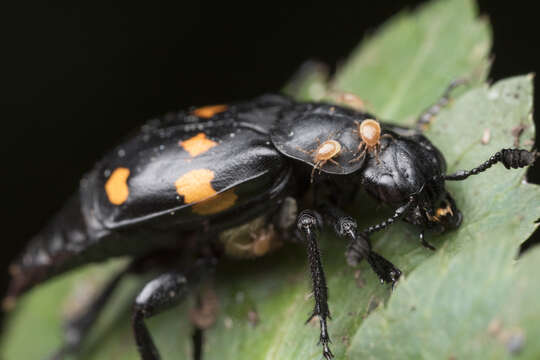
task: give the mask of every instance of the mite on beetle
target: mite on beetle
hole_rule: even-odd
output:
[[[306,242],[315,305],[310,319],[317,317],[320,324],[320,342],[325,359],[332,358],[327,322],[329,317],[328,292],[317,239],[319,229],[324,225],[332,226],[338,236],[348,241],[346,259],[352,265],[365,258],[381,281],[395,285],[402,273],[393,264],[372,250],[369,235],[401,219],[419,227],[421,244],[435,250],[424,238],[425,229],[441,232],[456,228],[462,223],[462,215],[452,197],[445,189],[445,181],[463,180],[484,171],[499,161],[507,168],[526,167],[535,161],[538,153],[519,149],[503,149],[472,170],[447,174],[444,156],[421,132],[448,100],[450,90],[460,82],[454,82],[437,103],[418,118],[416,130],[381,122],[372,114],[323,103],[298,103],[281,95],[266,95],[244,103],[206,107],[178,113],[148,122],[141,130],[107,155],[82,179],[79,190],[45,229],[33,238],[25,251],[10,268],[12,280],[3,306],[12,307],[19,296],[41,282],[80,265],[122,255],[132,255],[133,262],[114,277],[81,315],[68,319],[64,344],[52,357],[57,358],[76,352],[115,288],[126,274],[158,268],[162,273],[144,286],[134,301],[132,324],[138,350],[142,359],[159,359],[159,353],[145,324],[145,320],[183,301],[212,271],[218,259],[224,257],[242,258],[263,256],[287,242],[299,239]],[[342,210],[361,188],[381,202],[393,208],[395,213],[383,222],[358,232],[356,221]],[[201,359],[203,327],[213,322],[205,317],[203,321],[195,321],[194,358]],[[311,190],[314,196],[304,196]]]

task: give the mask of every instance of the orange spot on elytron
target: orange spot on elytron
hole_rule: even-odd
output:
[[[214,105],[206,106],[198,108],[193,111],[193,114],[201,118],[210,118],[215,115],[222,112],[226,111],[228,107],[229,106],[221,104],[219,105]]]
[[[198,133],[198,134],[189,139],[185,141],[180,141],[179,144],[181,146],[193,157],[194,157],[209,150],[211,148],[218,145],[217,143],[207,138],[204,133]]]
[[[215,175],[213,171],[206,169],[200,169],[191,171],[182,176],[175,181],[175,186],[178,194],[184,196],[184,203],[198,203],[193,206],[193,212],[203,215],[211,214],[220,212],[234,205],[237,195],[231,190],[225,191],[224,193],[218,194],[212,186],[211,183]]]
[[[214,176],[214,172],[207,169],[200,169],[198,170],[193,170],[178,178],[175,182],[176,189],[178,194],[184,196],[184,203],[193,203],[200,202],[218,194],[213,188],[210,183]]]
[[[115,205],[120,205],[124,203],[127,199],[129,194],[129,188],[128,190],[127,180],[130,174],[130,170],[124,167],[116,168],[110,176],[105,184],[105,190],[108,198],[111,203]]]
[[[232,189],[228,190],[209,199],[193,206],[193,212],[202,215],[206,215],[211,214],[218,213],[229,208],[233,206],[236,201],[238,197]]]

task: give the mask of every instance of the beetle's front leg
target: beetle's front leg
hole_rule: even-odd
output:
[[[323,347],[323,356],[327,359],[332,359],[334,356],[329,347],[330,339],[327,327],[327,318],[331,318],[328,305],[328,291],[324,272],[321,260],[319,248],[317,242],[316,234],[320,227],[320,222],[316,213],[309,210],[304,210],[299,215],[297,223],[298,229],[304,236],[306,242],[313,286],[313,292],[315,300],[315,306],[312,314],[307,321],[308,322],[315,316],[319,316],[320,326],[320,343]]]

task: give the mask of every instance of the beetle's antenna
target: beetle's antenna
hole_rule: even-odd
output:
[[[416,125],[417,130],[422,131],[426,130],[428,126],[434,117],[450,102],[452,90],[461,85],[469,83],[469,79],[467,77],[463,77],[453,80],[448,86],[441,97],[432,105],[427,109],[419,116],[417,120]]]
[[[540,154],[535,150],[531,151],[520,149],[503,149],[496,153],[486,161],[480,165],[470,170],[461,170],[451,174],[443,175],[444,180],[459,181],[467,178],[472,175],[476,175],[488,169],[496,163],[500,162],[508,169],[513,168],[515,169],[525,167],[533,164]]]
[[[415,200],[416,198],[415,194],[410,196],[408,202],[404,205],[395,210],[394,214],[392,216],[378,224],[371,226],[363,231],[362,233],[366,235],[366,236],[370,234],[384,229],[392,224],[406,214],[409,209]]]

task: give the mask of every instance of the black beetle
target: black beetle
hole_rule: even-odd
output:
[[[122,255],[131,255],[135,259],[128,267],[113,278],[82,315],[69,320],[64,345],[52,358],[60,358],[76,351],[115,287],[126,273],[159,267],[163,273],[145,285],[135,300],[133,315],[133,330],[140,355],[144,359],[159,359],[159,353],[143,321],[182,301],[223,256],[242,258],[263,256],[287,241],[298,239],[306,242],[315,303],[311,318],[317,317],[320,323],[320,341],[325,359],[333,358],[326,321],[330,314],[327,302],[328,293],[317,241],[318,230],[324,225],[331,225],[337,234],[348,241],[347,260],[352,265],[365,258],[382,281],[394,285],[402,273],[392,263],[371,250],[369,235],[401,219],[418,226],[422,245],[434,249],[424,238],[424,229],[441,232],[458,227],[463,217],[445,186],[446,180],[463,180],[500,162],[507,168],[526,167],[535,161],[538,153],[519,149],[503,149],[475,169],[447,175],[444,156],[421,132],[448,100],[450,90],[460,82],[454,82],[438,102],[418,118],[417,127],[412,129],[381,122],[368,113],[325,103],[298,103],[281,95],[265,95],[245,103],[210,106],[177,113],[148,122],[135,134],[102,159],[81,181],[80,189],[46,228],[32,240],[26,250],[10,268],[12,279],[4,304],[6,308],[13,306],[17,297],[41,282],[80,265]],[[393,216],[362,231],[357,231],[356,221],[341,210],[362,187],[377,200],[395,209]],[[201,359],[203,325],[195,324],[194,358]]]

